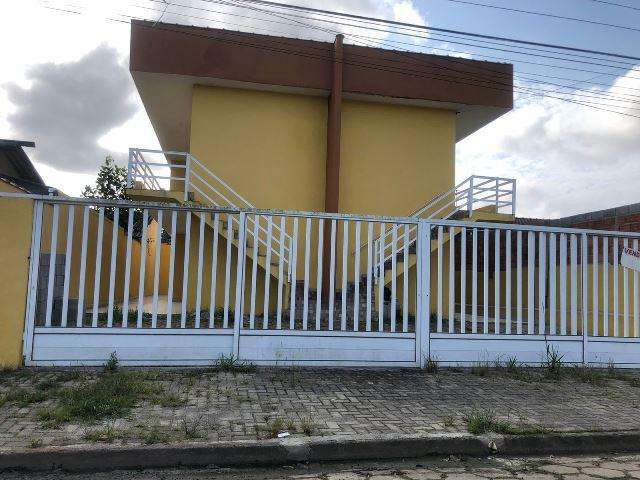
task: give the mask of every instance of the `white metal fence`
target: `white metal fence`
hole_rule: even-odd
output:
[[[541,363],[549,346],[565,357],[565,361],[640,366],[639,274],[618,265],[622,246],[638,247],[639,234],[443,220],[356,216],[42,197],[36,201],[25,339],[26,364],[34,365],[100,364],[115,350],[124,364],[207,364],[224,354],[263,364],[418,366],[429,356],[446,364],[468,364],[480,361],[506,361],[510,356],[527,363]],[[393,254],[388,258],[374,248],[375,240],[389,234]],[[290,253],[285,254],[285,234],[290,238]],[[264,236],[260,237],[260,225],[265,225]]]

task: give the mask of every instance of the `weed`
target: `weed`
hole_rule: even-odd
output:
[[[262,431],[267,435],[268,438],[276,438],[279,433],[284,430],[285,424],[285,420],[281,417],[277,417],[272,420],[268,421],[265,427],[257,426],[256,429],[258,437]]]
[[[296,431],[296,427],[295,423],[292,419],[288,419],[286,423],[286,430],[290,432],[294,432]]]
[[[304,434],[308,436],[312,435],[316,428],[315,424],[310,416],[303,416],[300,420],[300,431]]]
[[[427,373],[430,374],[437,374],[439,369],[439,366],[438,361],[430,356],[428,356],[425,361],[425,368]]]
[[[233,355],[225,356],[227,355],[222,355],[216,362],[214,365],[214,368],[219,371],[225,372],[240,373],[250,373],[255,372],[256,368],[255,365],[241,361]]]
[[[104,372],[109,373],[113,373],[117,371],[119,366],[119,361],[117,355],[115,351],[113,351],[110,355],[104,366]]]
[[[477,361],[471,368],[471,374],[481,377],[488,377],[490,373],[490,363],[487,361]]]
[[[108,425],[103,428],[97,430],[87,431],[83,436],[84,439],[90,442],[100,442],[111,443],[115,440],[124,437],[124,434],[116,429],[113,425]]]
[[[152,403],[167,408],[176,408],[181,406],[186,403],[186,399],[176,394],[163,392],[163,393],[157,395],[152,399]]]
[[[545,427],[538,425],[531,425],[523,422],[518,425],[512,424],[509,420],[499,419],[494,411],[489,409],[480,410],[475,409],[465,415],[464,419],[467,425],[467,430],[474,435],[478,435],[490,432],[513,435],[527,435],[545,433],[549,431]]]
[[[32,449],[38,448],[42,446],[43,445],[43,441],[42,438],[31,438],[29,442],[28,447]]]
[[[606,378],[602,371],[589,366],[583,365],[577,365],[570,369],[569,370],[571,376],[580,381],[594,385],[604,385],[606,382]]]
[[[546,377],[558,380],[562,376],[563,370],[563,361],[564,355],[560,354],[556,348],[552,345],[547,345],[546,350],[546,356],[543,362],[543,366],[545,369]]]
[[[153,425],[147,430],[143,431],[141,437],[145,444],[150,445],[152,444],[165,443],[169,440],[168,434],[164,431],[157,425]]]
[[[443,417],[442,421],[444,426],[448,428],[454,427],[456,422],[455,416],[453,415],[447,415]]]
[[[4,396],[4,401],[7,403],[14,403],[21,407],[25,407],[32,404],[42,402],[48,399],[48,393],[44,391],[22,388],[16,388]]]
[[[189,418],[185,417],[180,421],[181,429],[183,434],[186,439],[193,439],[202,438],[206,436],[203,430],[201,429],[202,425],[202,417],[196,418]]]

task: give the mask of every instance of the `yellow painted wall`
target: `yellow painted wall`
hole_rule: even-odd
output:
[[[428,108],[346,100],[343,104],[341,151],[340,212],[385,215],[407,215],[437,194],[450,189],[455,183],[455,112]]]
[[[324,206],[326,139],[326,118],[327,98],[237,89],[197,86],[193,90],[190,145],[190,152],[253,204],[262,208],[306,210],[323,210]]]
[[[0,265],[0,270],[3,274],[0,292],[0,367],[18,367],[22,362],[22,344],[26,304],[33,215],[33,201],[28,199],[0,198]],[[21,192],[9,185],[0,181],[0,192]]]

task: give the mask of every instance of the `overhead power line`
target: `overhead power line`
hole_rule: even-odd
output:
[[[427,31],[432,31],[455,34],[492,40],[496,40],[528,45],[599,55],[632,60],[640,61],[640,57],[632,56],[614,52],[601,51],[561,45],[490,35],[462,31],[422,25],[354,14],[345,13],[334,11],[290,4],[284,4],[267,0],[236,0],[243,3],[249,3],[260,4],[279,8],[290,9],[309,12],[326,14],[334,16],[363,20],[403,27]],[[205,1],[213,1],[211,0],[202,0]]]
[[[545,17],[565,20],[590,24],[594,25],[640,32],[639,28],[603,22],[588,19],[564,16],[545,12],[541,12],[526,10],[483,3],[467,0],[448,0],[446,1],[457,3],[483,7],[512,12]]]
[[[618,7],[630,9],[638,11],[640,11],[640,8],[628,5],[618,3],[605,0],[587,0],[594,2],[613,6]]]

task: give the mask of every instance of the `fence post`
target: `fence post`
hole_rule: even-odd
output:
[[[516,181],[515,178],[512,182],[512,213],[510,214],[515,215],[516,213]]]
[[[184,189],[184,200],[186,203],[189,199],[189,195],[188,193],[189,191],[190,181],[191,159],[191,155],[186,153],[185,157],[185,161],[186,165],[185,166]]]
[[[33,225],[31,249],[29,259],[29,271],[27,295],[27,303],[25,311],[25,316],[23,340],[23,357],[25,366],[29,366],[32,359],[32,347],[35,324],[36,303],[38,276],[38,272],[40,260],[40,250],[42,226],[43,206],[43,202],[39,201],[35,201],[33,212]]]
[[[425,367],[425,360],[431,357],[430,348],[430,254],[431,248],[430,235],[431,227],[427,220],[419,220],[418,226],[417,247],[416,251],[417,255],[417,301],[416,324],[416,340],[417,362],[421,367]]]
[[[583,365],[588,364],[588,271],[588,238],[586,233],[583,233],[581,238],[582,274],[582,321],[583,351]]]
[[[246,247],[246,212],[240,212],[238,226],[238,243],[237,256],[236,277],[235,296],[234,319],[234,333],[233,354],[236,358],[240,358],[240,338],[241,326],[243,319],[244,291],[244,282]]]
[[[474,180],[474,176],[470,176],[470,181],[469,188],[467,196],[467,203],[468,217],[472,217],[473,203],[473,198]],[[454,191],[454,195],[455,197],[455,193]]]
[[[499,179],[496,178],[495,183],[495,202],[496,214],[499,213],[499,197],[500,183]]]

